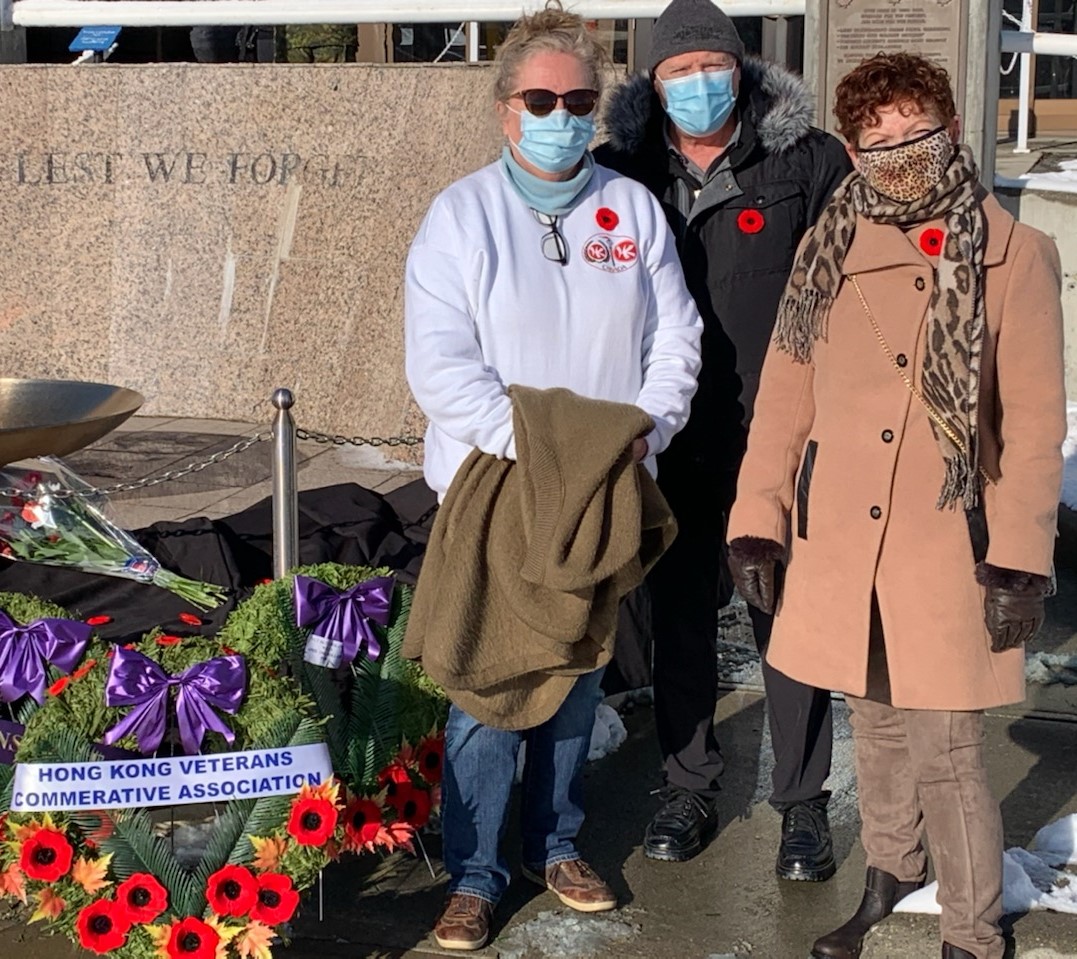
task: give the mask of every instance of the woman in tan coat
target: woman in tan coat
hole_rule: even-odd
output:
[[[814,943],[816,959],[859,957],[865,932],[926,879],[925,828],[939,882],[943,958],[1001,959],[1002,828],[998,805],[988,787],[983,759],[983,710],[1024,699],[1024,645],[1039,628],[1050,579],[1065,430],[1059,254],[1050,238],[1012,219],[981,187],[970,151],[956,145],[959,125],[946,71],[916,56],[880,54],[857,67],[838,87],[835,112],[857,171],[844,183],[801,246],[779,313],[730,523],[730,559],[739,590],[752,605],[778,612],[767,660],[796,681],[845,692],[853,725],[867,873],[864,901],[851,921]]]

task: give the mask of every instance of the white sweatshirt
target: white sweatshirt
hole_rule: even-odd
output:
[[[647,469],[655,473],[654,457],[686,423],[700,365],[701,318],[685,285],[674,241],[660,206],[644,186],[597,164],[578,204],[556,223],[569,249],[567,266],[544,258],[541,239],[547,232],[496,162],[454,183],[435,198],[412,244],[407,262],[405,294],[406,372],[412,392],[430,422],[425,441],[424,472],[428,483],[441,499],[461,464],[474,447],[501,458],[516,458],[509,384],[541,388],[563,387],[583,396],[638,405],[654,419],[655,429],[648,437]]]

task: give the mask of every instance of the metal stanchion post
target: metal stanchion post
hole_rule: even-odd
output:
[[[283,577],[298,562],[298,497],[295,450],[296,438],[296,428],[294,419],[290,411],[295,401],[291,391],[285,388],[277,388],[272,395],[272,404],[277,410],[273,423],[273,554],[275,579]]]

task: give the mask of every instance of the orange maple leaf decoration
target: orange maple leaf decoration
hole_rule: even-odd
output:
[[[295,802],[299,803],[306,799],[323,799],[337,806],[341,806],[340,791],[340,782],[334,779],[330,779],[317,786],[304,785],[301,789]]]
[[[38,895],[38,906],[27,922],[33,923],[43,919],[51,920],[56,918],[62,911],[66,904],[64,900],[49,888],[45,888]]]
[[[16,898],[27,905],[27,894],[25,886],[25,877],[17,862],[12,862],[4,872],[0,873],[0,894]]]
[[[241,959],[271,959],[272,952],[271,947],[275,933],[272,928],[260,922],[254,921],[246,927],[235,941],[235,948]]]
[[[167,959],[168,955],[168,945],[172,929],[172,925],[147,925],[143,927],[148,933],[155,948],[157,955],[163,959]]]
[[[390,852],[401,847],[414,855],[413,839],[415,834],[415,829],[409,824],[397,821],[385,826],[380,827],[375,838],[371,841],[363,844],[363,848],[371,852],[380,847]]]
[[[251,836],[250,841],[255,852],[255,856],[252,865],[255,871],[260,873],[274,871],[278,868],[281,859],[287,847],[287,843],[282,837],[269,837],[263,838]]]
[[[92,861],[80,856],[72,868],[72,878],[79,883],[86,893],[92,895],[113,884],[105,877],[113,854],[109,854]]]

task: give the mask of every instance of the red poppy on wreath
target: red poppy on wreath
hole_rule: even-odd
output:
[[[612,231],[619,225],[619,217],[611,208],[603,207],[596,212],[596,221],[599,227],[606,231]]]
[[[417,756],[417,763],[420,774],[425,781],[432,784],[440,783],[442,779],[442,771],[444,756],[444,738],[439,736],[426,739],[420,745]]]
[[[48,687],[48,694],[57,698],[62,693],[71,680],[71,677],[66,676],[59,679]]]
[[[762,231],[765,225],[765,219],[761,211],[754,209],[743,209],[737,218],[737,226],[744,234],[756,234]]]
[[[357,799],[350,804],[346,810],[344,823],[345,833],[350,848],[357,849],[368,843],[374,842],[382,826],[382,809],[376,802],[366,799]]]
[[[193,614],[185,612],[183,612],[178,615],[178,619],[182,622],[188,625],[197,626],[203,625],[203,620],[199,617]]]
[[[72,847],[63,833],[55,829],[45,827],[37,830],[24,842],[20,857],[20,867],[28,878],[48,883],[55,882],[68,873],[71,866],[73,855]]]
[[[426,790],[416,788],[412,786],[403,786],[398,800],[393,805],[397,812],[399,820],[417,829],[426,825],[429,820],[432,806],[430,795]]]
[[[180,644],[182,641],[182,637],[171,634],[162,634],[156,638],[156,644],[160,646],[174,646]]]
[[[922,251],[930,256],[937,256],[942,252],[945,236],[942,230],[935,228],[929,228],[922,232],[919,239],[919,244]]]
[[[257,877],[257,900],[251,911],[251,919],[269,926],[275,926],[288,921],[292,918],[299,903],[299,894],[295,889],[290,877],[279,873],[265,873]]]
[[[323,846],[334,831],[338,820],[338,810],[331,802],[323,798],[304,798],[296,801],[293,805],[287,828],[288,832],[300,845]]]
[[[112,900],[99,900],[81,909],[76,922],[79,942],[85,948],[101,956],[126,944],[131,924],[120,903]]]
[[[172,926],[165,950],[169,959],[215,959],[220,937],[217,931],[210,925],[195,917],[189,917]]]
[[[97,664],[97,660],[93,659],[90,659],[82,666],[75,670],[75,671],[72,675],[73,679],[77,680],[83,678]]]
[[[392,804],[402,787],[410,786],[412,782],[411,777],[407,769],[401,762],[394,760],[391,764],[383,769],[378,776],[378,783],[385,791],[387,800]]]
[[[86,624],[93,626],[105,625],[112,622],[112,617],[105,615],[98,615],[96,616],[91,616],[85,620]]]
[[[258,885],[252,873],[244,867],[229,864],[208,877],[206,894],[208,903],[215,913],[221,916],[245,916],[257,902]]]
[[[152,922],[168,907],[168,895],[166,890],[153,875],[146,873],[136,873],[119,885],[116,892],[116,898],[132,925]]]

